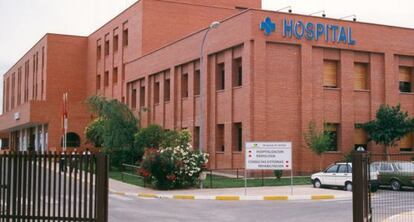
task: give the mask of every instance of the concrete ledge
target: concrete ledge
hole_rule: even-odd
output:
[[[181,199],[190,200],[194,200],[195,198],[195,196],[193,195],[175,195],[174,194],[173,199]]]
[[[173,194],[165,194],[143,193],[128,193],[116,191],[109,189],[110,194],[125,196],[129,196],[142,198],[159,199],[165,199],[188,200],[207,200],[230,201],[243,201],[247,200],[252,201],[284,201],[307,200],[314,200],[316,201],[321,200],[344,199],[351,199],[351,196],[347,196],[339,195],[340,196],[332,195],[277,195],[255,196],[233,195],[220,195],[216,196],[204,195],[197,195],[177,194],[171,195]]]
[[[335,199],[335,196],[333,195],[312,195],[311,198],[313,200],[322,200],[331,199]]]
[[[287,200],[290,198],[287,196],[265,196],[264,195],[263,200],[276,201]]]
[[[215,198],[216,200],[231,201],[236,201],[240,200],[240,196],[216,196]]]
[[[139,192],[138,197],[149,198],[157,198],[159,197],[155,194],[141,193],[140,194]]]

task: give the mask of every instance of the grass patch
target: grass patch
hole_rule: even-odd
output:
[[[244,187],[244,179],[240,178],[239,179],[213,175],[214,176],[207,175],[206,179],[203,183],[203,188],[237,188]],[[287,186],[291,184],[290,178],[282,178],[278,180],[274,178],[266,178],[262,181],[261,177],[256,179],[248,179],[247,183],[248,187],[274,186]],[[143,178],[124,174],[123,176],[120,170],[116,169],[112,169],[109,173],[110,178],[130,184],[138,186],[144,187],[144,183]],[[310,177],[293,177],[293,185],[311,185]],[[132,174],[134,172],[126,172]]]
[[[212,175],[214,176],[207,175],[206,179],[203,183],[203,187],[208,188],[232,188],[243,187],[245,186],[245,182],[243,178],[227,178],[227,177]],[[247,186],[250,187],[273,186],[286,186],[291,184],[291,178],[281,178],[280,180],[273,178],[264,178],[263,181],[260,177],[256,179],[247,179]],[[311,182],[309,177],[293,177],[293,185],[310,185]]]
[[[116,169],[111,169],[109,172],[109,178],[120,181],[130,184],[139,186],[144,187],[144,180],[140,177],[130,175],[122,174],[120,170]],[[134,173],[132,172],[126,172],[132,174]]]

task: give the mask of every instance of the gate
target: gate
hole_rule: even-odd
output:
[[[353,207],[354,221],[368,221],[379,222],[386,221],[390,222],[395,221],[402,222],[414,221],[414,153],[392,154],[375,154],[363,152],[355,152],[352,154],[353,160]],[[376,192],[377,185],[379,188]]]
[[[76,221],[107,222],[108,214],[108,170],[107,157],[102,154],[94,154],[56,153],[13,152],[0,155],[0,221]]]

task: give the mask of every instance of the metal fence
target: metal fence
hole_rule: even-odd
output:
[[[402,222],[414,221],[414,165],[413,161],[414,153],[391,154],[387,155],[383,154],[355,153],[353,167],[357,172],[353,172],[354,194],[354,216],[361,209],[368,209],[365,215],[361,211],[360,217],[364,217],[369,221],[397,221]],[[365,186],[372,186],[377,184],[379,188],[377,192],[371,193],[369,188],[365,190]],[[366,170],[366,174],[360,172]],[[361,163],[361,167],[357,166]]]
[[[106,156],[102,154],[51,153],[19,152],[0,154],[0,200],[1,204],[0,209],[0,221],[78,221],[107,222],[108,214],[108,160]]]

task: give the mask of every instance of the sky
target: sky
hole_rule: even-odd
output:
[[[137,0],[0,0],[0,112],[2,111],[3,87],[2,75],[16,62],[47,32],[56,33],[78,35],[88,35],[104,24],[123,10],[135,2]],[[345,1],[335,0],[262,0],[263,8],[269,10],[277,10],[287,6],[291,6],[294,13],[305,14],[310,14],[324,9],[327,17],[338,18],[354,14],[357,16],[358,21],[414,28],[414,0],[396,0],[392,1],[370,0],[349,0]]]

